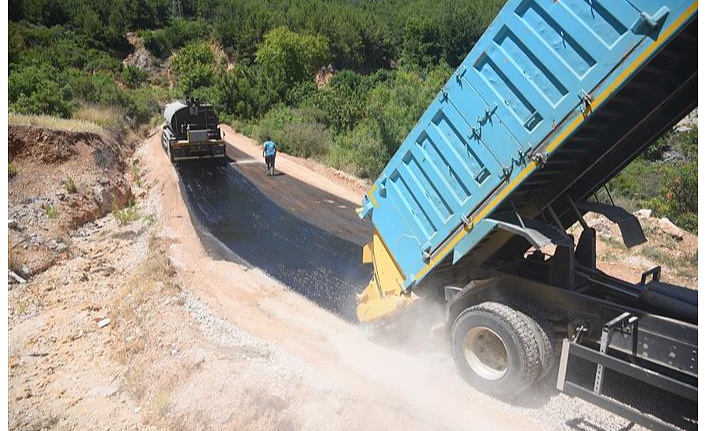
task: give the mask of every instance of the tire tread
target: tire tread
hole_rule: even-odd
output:
[[[473,384],[474,377],[467,373],[473,374],[470,368],[459,365],[465,362],[465,358],[457,357],[461,354],[458,350],[457,343],[462,342],[467,332],[459,335],[457,328],[472,316],[476,316],[499,320],[513,333],[514,346],[519,348],[521,361],[520,380],[509,384],[502,385],[496,384],[478,388],[497,396],[503,396],[519,394],[531,386],[539,377],[543,370],[543,362],[542,354],[543,348],[538,340],[537,332],[538,324],[527,315],[504,304],[493,302],[485,302],[469,308],[460,313],[455,320],[452,327],[452,348],[454,359],[462,375],[469,383]]]

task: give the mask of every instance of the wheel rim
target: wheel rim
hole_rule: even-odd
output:
[[[464,355],[467,362],[471,369],[479,376],[487,380],[497,380],[503,377],[507,373],[508,367],[508,352],[504,342],[497,333],[486,327],[474,327],[466,335],[464,341]]]

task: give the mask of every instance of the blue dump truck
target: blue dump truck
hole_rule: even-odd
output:
[[[165,122],[163,126],[162,145],[172,163],[186,160],[205,159],[226,160],[225,143],[219,127],[219,119],[212,106],[194,98],[188,98],[184,101],[177,101],[167,104],[164,111]]]
[[[509,0],[416,124],[365,196],[358,215],[373,222],[373,240],[363,249],[363,261],[373,265],[373,278],[358,298],[358,320],[392,322],[425,302],[440,301],[446,310],[442,326],[449,336],[453,358],[462,377],[480,390],[501,397],[519,393],[551,375],[561,391],[583,398],[652,429],[674,429],[671,425],[603,392],[608,376],[620,375],[696,404],[698,380],[697,291],[660,281],[660,267],[644,273],[639,284],[620,280],[596,269],[596,233],[583,219],[587,211],[601,213],[619,225],[628,248],[646,241],[637,218],[609,202],[595,200],[596,192],[651,144],[697,106],[697,1],[669,0]],[[593,370],[588,385],[570,381],[572,366]],[[567,229],[578,222],[583,228],[578,239],[567,234]]]

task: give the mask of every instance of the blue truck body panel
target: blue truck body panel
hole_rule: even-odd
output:
[[[473,249],[493,227],[485,219],[493,209],[512,196],[512,192],[538,168],[532,156],[549,157],[596,111],[678,31],[697,17],[696,1],[638,0],[509,0],[484,34],[433,101],[401,145],[363,200],[362,217],[369,217],[404,277],[403,289],[414,286],[443,258],[453,252],[455,261]]]

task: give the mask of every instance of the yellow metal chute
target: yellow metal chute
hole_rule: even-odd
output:
[[[358,319],[362,322],[369,322],[394,315],[416,300],[417,296],[413,293],[405,294],[401,288],[404,278],[400,270],[377,232],[374,232],[372,241],[363,248],[363,263],[373,263],[373,278],[363,292],[357,296],[358,302],[357,313]]]

